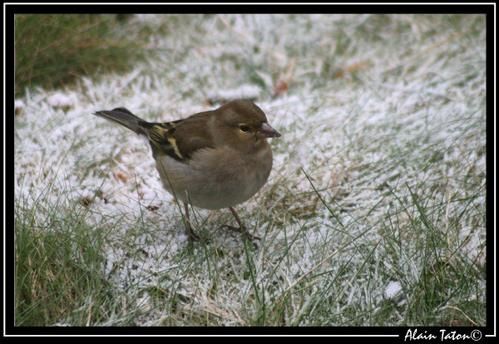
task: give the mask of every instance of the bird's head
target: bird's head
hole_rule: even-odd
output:
[[[257,149],[267,145],[266,139],[270,138],[281,137],[280,133],[270,126],[268,122],[265,114],[259,107],[249,100],[235,100],[225,104],[216,110],[218,113],[216,117],[218,121],[217,126],[219,126],[221,134],[226,142],[230,142],[230,144],[243,150],[253,149]]]

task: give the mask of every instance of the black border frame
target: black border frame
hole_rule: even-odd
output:
[[[25,4],[4,4],[4,78],[4,130],[6,144],[4,166],[5,175],[4,184],[8,186],[4,192],[4,233],[5,237],[4,268],[4,318],[3,335],[10,336],[37,335],[222,335],[290,335],[353,336],[358,337],[375,335],[398,336],[393,338],[384,337],[384,340],[396,339],[403,340],[408,329],[417,329],[418,333],[434,334],[438,337],[441,329],[467,334],[474,330],[480,330],[484,337],[495,337],[495,280],[495,242],[490,241],[495,239],[494,196],[495,186],[495,64],[495,26],[496,12],[495,3],[469,4],[458,3],[418,4],[411,3],[381,4],[320,4],[308,5],[291,3],[280,5],[250,4],[196,4],[194,8],[187,4],[132,4],[128,3],[112,4]],[[18,327],[14,326],[14,179],[14,115],[14,94],[13,90],[14,78],[14,46],[13,39],[14,15],[20,13],[260,13],[463,13],[478,13],[486,15],[486,43],[487,57],[486,66],[487,156],[486,160],[487,186],[486,204],[487,210],[487,272],[486,293],[487,301],[486,326],[482,327],[348,327]]]

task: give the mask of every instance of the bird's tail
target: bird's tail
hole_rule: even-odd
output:
[[[141,119],[133,114],[125,108],[120,107],[109,111],[98,111],[93,114],[95,115],[107,119],[122,125],[138,134],[147,135],[147,125],[149,123]]]

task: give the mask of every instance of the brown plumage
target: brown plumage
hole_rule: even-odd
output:
[[[161,179],[166,190],[185,203],[208,209],[230,208],[239,226],[239,230],[248,235],[235,211],[233,206],[245,201],[255,194],[264,184],[269,176],[272,165],[272,152],[266,138],[281,136],[268,123],[264,112],[250,100],[234,100],[212,111],[202,112],[180,120],[162,123],[153,123],[142,120],[124,108],[117,108],[110,111],[97,111],[96,115],[118,123],[141,135],[145,135],[149,140]],[[187,233],[191,239],[196,237],[189,223],[186,223]],[[186,213],[188,217],[188,209],[186,205]]]

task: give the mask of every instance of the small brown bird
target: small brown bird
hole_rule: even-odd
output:
[[[266,116],[262,110],[252,102],[247,100],[233,100],[214,110],[195,114],[187,118],[165,123],[152,123],[142,120],[124,108],[116,108],[110,111],[97,111],[96,115],[118,123],[137,133],[148,138],[160,177],[166,190],[179,200],[184,203],[186,215],[185,227],[188,237],[192,240],[199,239],[192,228],[189,218],[188,204],[207,209],[229,208],[239,227],[225,226],[225,228],[239,231],[249,238],[258,238],[250,234],[244,226],[233,207],[251,198],[266,183],[272,167],[272,151],[267,139],[281,135],[269,125]]]

